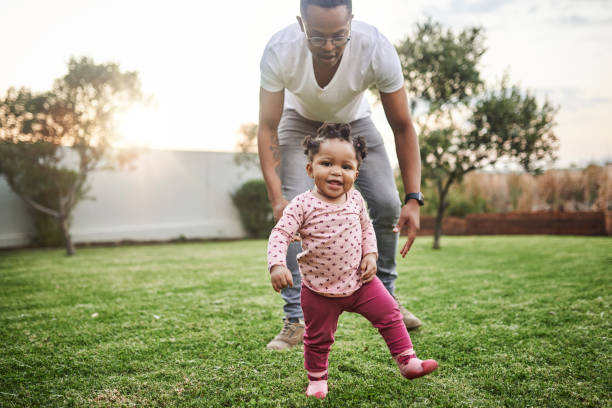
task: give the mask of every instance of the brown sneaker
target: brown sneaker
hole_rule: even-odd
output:
[[[285,350],[297,345],[303,343],[304,325],[302,321],[295,323],[290,322],[288,318],[283,319],[284,324],[281,331],[271,342],[267,344],[266,348],[270,350]]]
[[[398,303],[398,304],[400,311],[401,315],[402,314],[405,325],[408,330],[412,329],[416,329],[422,325],[422,322],[414,315],[410,312],[404,307]]]

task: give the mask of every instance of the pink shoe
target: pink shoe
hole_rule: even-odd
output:
[[[310,380],[306,391],[306,395],[310,397],[314,397],[322,400],[326,397],[328,390],[327,380],[322,380],[314,381]]]
[[[414,353],[409,355],[404,355],[396,357],[396,361],[402,375],[406,378],[411,380],[417,378],[424,376],[436,370],[439,364],[436,361],[431,359],[427,360],[419,360]]]

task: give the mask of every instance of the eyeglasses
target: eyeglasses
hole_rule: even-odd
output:
[[[327,37],[310,37],[306,35],[307,39],[312,46],[317,47],[322,47],[326,45],[328,40],[336,47],[341,47],[347,44],[351,38],[348,36],[341,36],[329,38]]]

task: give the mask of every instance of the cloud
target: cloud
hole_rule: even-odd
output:
[[[603,26],[612,25],[612,17],[603,18],[573,14],[572,15],[562,16],[555,18],[548,19],[546,23],[557,24],[567,26],[578,26],[576,27],[585,26]]]
[[[612,2],[608,0],[584,0],[579,2],[571,0],[545,0],[549,4],[541,5],[540,12],[536,14],[544,23],[553,25],[576,26],[608,25],[612,24],[612,9],[610,6]]]
[[[512,0],[453,0],[451,3],[451,7],[453,12],[464,13],[488,13],[496,11],[503,7],[505,5],[512,2]]]
[[[604,105],[612,105],[612,97],[597,95],[589,95],[582,89],[571,87],[565,87],[561,88],[539,88],[534,90],[534,92],[538,97],[547,99],[552,103],[559,106],[561,109],[576,112],[590,109]]]
[[[527,24],[534,26],[555,26],[562,25],[566,27],[601,26],[612,25],[612,0],[583,0],[579,2],[574,0],[541,0],[537,2],[530,0],[450,0],[446,2],[438,1],[431,2],[437,5],[441,14],[451,21],[460,20],[484,19],[485,26],[491,27],[512,25],[518,28]]]

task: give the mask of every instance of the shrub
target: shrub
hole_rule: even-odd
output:
[[[50,247],[58,247],[63,245],[64,239],[63,234],[55,218],[44,213],[31,211],[33,222],[35,229],[35,234],[32,239],[31,244],[35,246]]]
[[[265,181],[258,179],[256,180],[250,180],[244,183],[232,196],[233,203],[238,208],[243,225],[250,237],[257,238],[264,238],[268,236],[275,223],[273,217],[272,209],[268,200]]]
[[[61,247],[64,243],[64,236],[57,219],[55,217],[39,211],[35,211],[31,209],[30,213],[32,217],[35,232],[30,245],[42,247]],[[50,209],[57,210],[57,206],[58,198],[55,190],[47,185],[39,187],[37,192],[32,196],[33,200]]]

